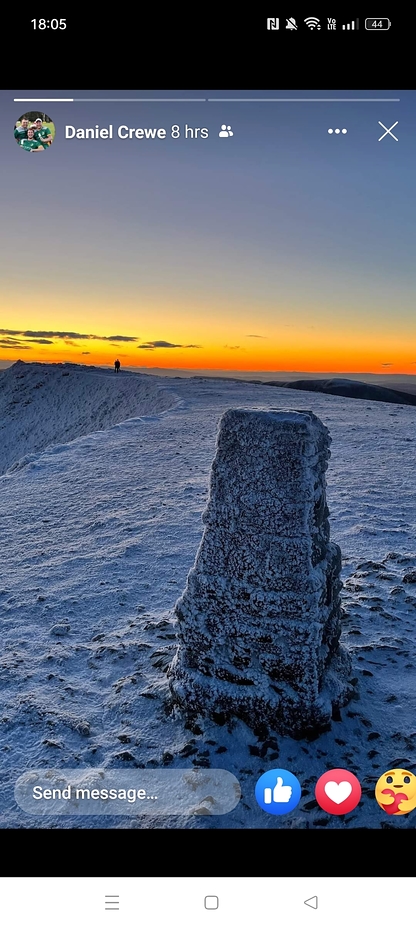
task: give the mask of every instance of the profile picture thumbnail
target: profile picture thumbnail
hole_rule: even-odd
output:
[[[44,151],[49,149],[53,142],[55,137],[55,127],[53,122],[47,114],[39,111],[31,111],[22,115],[15,124],[14,131],[14,137],[19,147],[30,153]]]

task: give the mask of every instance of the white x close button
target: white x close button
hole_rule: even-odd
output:
[[[380,120],[378,123],[385,131],[383,135],[377,140],[380,141],[383,139],[388,135],[389,135],[396,141],[398,141],[398,139],[393,133],[391,130],[397,126],[398,122],[397,120],[390,128],[387,128]]]

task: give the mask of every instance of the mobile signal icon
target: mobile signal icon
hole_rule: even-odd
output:
[[[320,21],[318,18],[314,17],[307,17],[304,21],[308,28],[313,29],[321,29]]]

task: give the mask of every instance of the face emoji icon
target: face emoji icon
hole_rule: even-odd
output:
[[[375,790],[375,795],[378,803],[385,812],[390,815],[402,815],[410,812],[416,808],[416,776],[411,772],[402,768],[398,768],[389,770],[382,775],[377,782]]]

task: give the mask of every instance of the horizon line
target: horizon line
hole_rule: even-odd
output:
[[[382,372],[372,371],[353,371],[347,370],[343,371],[325,370],[318,371],[305,369],[301,370],[285,369],[269,369],[220,368],[196,367],[184,368],[168,367],[137,365],[126,364],[123,369],[133,370],[138,369],[138,370],[177,371],[206,371],[222,373],[226,372],[230,374],[247,374],[311,374],[315,375],[322,374],[341,375],[392,376],[416,377],[416,364],[414,373],[409,373],[402,371],[397,371],[393,372],[389,371]],[[37,361],[27,361],[17,357],[17,360],[0,359],[0,366],[5,363],[8,367],[18,363],[29,365],[32,364],[68,364],[72,366],[79,366],[105,368],[113,369],[114,364],[96,364],[85,362],[78,362],[65,360],[59,361],[49,361],[45,360]]]

